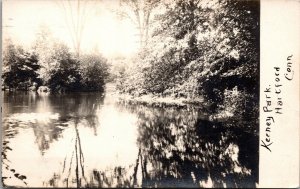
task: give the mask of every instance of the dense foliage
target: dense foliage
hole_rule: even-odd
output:
[[[26,90],[35,83],[40,83],[40,79],[39,81],[37,70],[41,67],[39,66],[37,57],[35,54],[27,52],[23,49],[21,47],[17,47],[10,43],[6,47],[5,51],[3,53],[3,73],[2,75],[4,84],[5,84],[10,88],[14,88],[19,89]]]
[[[3,60],[3,72],[2,77],[4,86],[10,89],[25,90],[37,90],[39,86],[43,85],[48,87],[53,92],[78,91],[103,91],[106,79],[108,76],[108,67],[107,60],[100,55],[96,54],[83,55],[80,57],[76,57],[65,44],[58,42],[51,42],[45,37],[40,38],[38,35],[38,39],[32,50],[27,52],[21,47],[16,47],[10,40],[6,41],[6,46],[4,47]]]
[[[134,60],[135,64],[124,72],[123,77],[119,82],[118,89],[123,92],[138,96],[151,93],[155,96],[167,96],[191,98],[192,99],[202,96],[210,103],[215,111],[231,111],[233,104],[237,105],[233,113],[243,114],[239,109],[256,112],[256,110],[250,110],[249,107],[254,107],[258,101],[259,53],[259,1],[237,1],[233,0],[209,1],[177,0],[170,2],[164,2],[165,12],[156,16],[156,23],[152,25],[154,26],[152,36],[143,52]]]
[[[80,60],[83,85],[82,87],[86,90],[93,91],[103,90],[103,85],[104,87],[107,77],[108,79],[109,73],[109,67],[106,59],[99,55],[87,54],[89,55],[85,55],[81,56]]]
[[[140,52],[131,61],[120,64],[111,69],[110,76],[107,60],[98,54],[83,55],[79,56],[71,53],[67,46],[55,40],[47,29],[43,28],[38,34],[32,50],[28,52],[10,43],[4,48],[4,57],[3,81],[8,88],[27,89],[33,86],[46,85],[53,91],[73,91],[77,90],[94,91],[102,91],[107,78],[113,81],[117,81],[117,89],[122,93],[126,93],[135,96],[150,95],[154,96],[193,99],[204,98],[207,103],[211,105],[213,111],[228,115],[255,116],[258,101],[259,57],[259,1],[213,0],[208,1],[184,0],[176,0],[174,1],[155,1],[155,4],[143,4],[146,8],[151,5],[151,21],[147,22],[147,43],[143,45]],[[156,12],[155,8],[161,10]]]

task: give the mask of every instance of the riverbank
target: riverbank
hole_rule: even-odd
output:
[[[123,93],[119,93],[119,91],[117,91],[116,86],[114,83],[107,83],[105,93],[106,91],[106,95],[112,95],[116,98],[120,100],[129,101],[146,104],[153,105],[157,105],[162,104],[170,106],[183,106],[191,104],[189,105],[204,106],[208,104],[206,103],[205,103],[203,98],[199,98],[201,97],[190,99],[192,98],[186,98],[180,97],[182,98],[177,98],[169,96],[157,96],[149,94],[145,95],[138,96],[134,96],[129,94]]]
[[[181,98],[165,97],[150,95],[134,96],[127,94],[117,94],[117,96],[123,100],[130,101],[135,101],[137,102],[151,104],[151,105],[156,104],[174,105],[183,106],[188,104],[199,105],[199,106],[204,104],[204,103],[203,99],[193,99]]]
[[[154,106],[175,106],[184,107],[190,105],[200,107],[206,109],[208,114],[206,115],[208,120],[213,121],[221,122],[230,119],[240,119],[240,117],[236,115],[235,114],[232,110],[234,110],[232,108],[218,109],[216,112],[208,110],[211,108],[209,103],[204,101],[204,98],[199,97],[197,98],[192,99],[184,98],[176,98],[168,96],[157,96],[149,94],[145,95],[138,96],[134,96],[129,94],[123,93],[118,93],[120,92],[116,89],[116,85],[113,83],[107,83],[106,86],[106,95],[108,95],[116,99],[117,100],[121,101],[137,103],[145,105]]]

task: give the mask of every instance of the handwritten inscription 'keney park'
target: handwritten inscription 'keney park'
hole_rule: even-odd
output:
[[[264,92],[265,100],[262,100],[263,106],[263,113],[267,116],[263,116],[266,118],[264,127],[265,134],[262,134],[261,146],[271,152],[271,146],[273,142],[271,138],[271,132],[276,122],[276,116],[283,114],[283,110],[284,102],[282,95],[283,90],[284,80],[290,81],[293,79],[294,75],[292,60],[293,55],[289,55],[291,56],[288,56],[286,62],[286,66],[283,70],[279,67],[274,67],[274,79],[272,82],[272,86],[271,84],[267,86],[263,92]]]

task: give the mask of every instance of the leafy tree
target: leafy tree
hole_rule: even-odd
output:
[[[39,69],[39,74],[42,81],[43,81],[43,85],[46,85],[50,77],[50,72],[53,66],[53,57],[54,41],[55,41],[51,31],[47,25],[40,25],[40,26],[37,33],[36,34],[36,38],[34,42],[33,41],[32,49],[37,55],[38,56],[39,64],[41,67],[40,71]]]
[[[227,100],[234,100],[235,98],[225,96],[235,93],[246,96],[237,107],[257,107],[258,97],[258,82],[259,72],[258,68],[259,58],[259,1],[246,1],[224,0],[203,1],[189,0],[177,0],[164,2],[165,12],[156,16],[155,27],[146,49],[140,54],[140,58],[136,60],[136,65],[128,71],[127,77],[124,77],[128,84],[123,86],[141,93],[152,93],[155,95],[182,96],[188,98],[196,98],[202,95],[212,106],[212,110],[218,111],[218,105],[223,104],[223,109],[226,109],[225,105],[230,103],[224,102]],[[132,91],[126,89],[122,91]]]
[[[4,50],[3,57],[3,72],[2,76],[4,83],[4,85],[8,86],[11,90],[11,88],[23,89],[27,90],[34,82],[36,83],[40,83],[40,79],[39,81],[38,76],[37,70],[38,71],[40,67],[38,64],[38,60],[36,55],[32,53],[26,52],[25,51],[25,50],[20,47],[16,47],[11,41],[7,41],[8,43],[6,46]]]
[[[254,98],[258,99],[258,85],[259,69],[258,65],[259,61],[259,1],[222,1],[219,6],[215,8],[214,17],[215,18],[213,22],[208,23],[209,30],[215,31],[214,46],[211,51],[208,51],[211,56],[205,55],[209,58],[208,62],[210,63],[202,73],[199,81],[202,85],[203,93],[209,98],[213,100],[221,100],[225,97],[219,95],[211,89],[216,88],[222,92],[226,89],[232,89],[236,86],[239,89],[255,95]]]
[[[63,44],[61,44],[57,43],[53,55],[55,58],[54,65],[50,72],[50,78],[48,82],[47,83],[51,90],[55,92],[56,91],[61,91],[59,92],[68,91],[74,91],[79,90],[81,89],[81,85],[80,80],[81,82],[82,77],[79,71],[79,62],[77,59],[73,58],[71,53],[69,51],[68,47]]]
[[[82,75],[82,83],[84,90],[91,91],[102,91],[105,84],[105,82],[108,76],[108,67],[107,60],[100,55],[92,54],[88,55],[82,55],[80,59],[80,67]]]

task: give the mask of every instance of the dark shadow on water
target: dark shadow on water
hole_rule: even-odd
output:
[[[255,183],[258,179],[258,138],[257,134],[244,131],[245,127],[242,122],[235,122],[233,127],[231,120],[220,122],[213,122],[203,118],[203,116],[199,115],[201,111],[183,109],[175,111],[174,108],[155,108],[157,109],[136,106],[133,110],[138,114],[140,119],[139,126],[139,144],[142,148],[143,164],[142,168],[143,176],[143,182],[142,186],[175,187],[197,187],[202,186],[225,187],[255,187]],[[150,164],[153,170],[146,170],[146,164]],[[257,127],[254,121],[252,126],[253,130]],[[142,111],[138,111],[141,107]]]
[[[11,165],[11,161],[9,159],[8,152],[13,150],[10,146],[10,139],[16,137],[14,136],[18,134],[18,130],[11,124],[6,125],[2,126],[2,148],[1,153],[2,169],[2,173],[4,169],[10,173],[7,175],[1,175],[1,180],[3,187],[7,187],[7,185],[5,183],[6,180],[11,179],[16,179],[22,183],[26,186],[27,186],[26,178],[28,178],[20,173],[19,173],[17,168],[14,167],[14,165]]]

